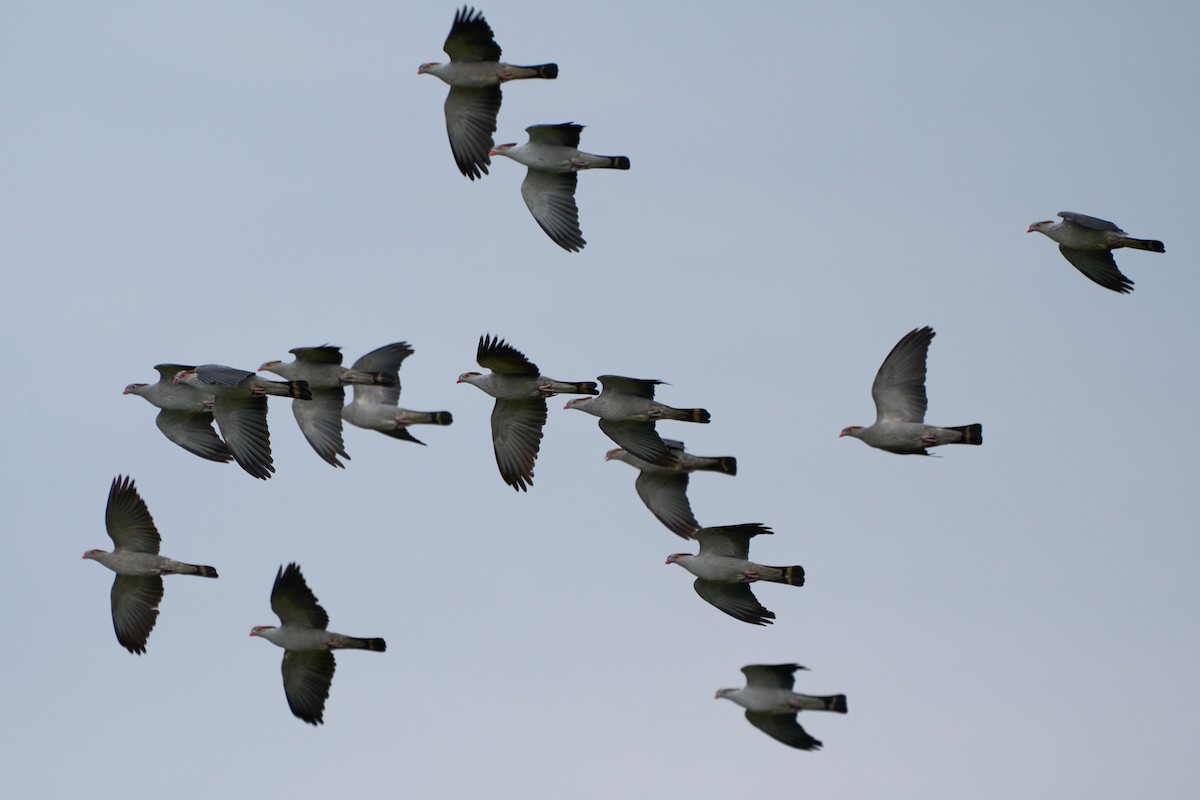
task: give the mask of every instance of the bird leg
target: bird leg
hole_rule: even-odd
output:
[[[570,171],[575,172],[587,168],[586,162],[581,158],[575,157],[571,159],[570,166]]]
[[[759,577],[757,570],[750,569],[743,572],[743,582],[750,583],[758,581]]]

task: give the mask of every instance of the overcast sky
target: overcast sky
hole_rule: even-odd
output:
[[[1187,797],[1200,787],[1194,736],[1198,709],[1197,361],[1200,9],[1194,2],[943,4],[564,3],[538,0],[482,6],[509,63],[558,62],[560,78],[507,86],[495,141],[525,141],[531,123],[583,122],[583,150],[631,158],[632,170],[582,173],[577,194],[586,250],[567,254],[542,234],[519,198],[524,167],[502,158],[480,182],[459,175],[445,137],[442,82],[415,70],[441,53],[456,7],[450,3],[0,3],[0,246],[7,419],[4,695],[0,764],[12,797],[126,798],[132,784],[181,798],[360,795],[511,798],[722,797],[777,794],[829,798]],[[804,588],[761,583],[754,592],[779,619],[766,629],[737,622],[703,602],[667,554],[696,548],[662,528],[637,499],[629,466],[602,461],[611,444],[590,417],[553,400],[532,490],[517,494],[500,480],[490,447],[490,397],[456,381],[484,332],[504,337],[556,379],[583,380],[607,373],[666,380],[660,401],[710,409],[711,425],[660,424],[696,454],[737,456],[740,474],[693,476],[691,504],[704,525],[764,522],[776,532],[752,543],[757,561],[807,568]],[[416,348],[401,371],[405,407],[453,412],[454,425],[417,431],[427,448],[348,428],[349,468],[336,471],[311,452],[283,399],[270,402],[276,476],[268,482],[185,453],[157,432],[154,408],[121,388],[156,379],[157,362],[220,363],[251,369],[298,346],[340,344],[349,359],[399,339]],[[80,554],[111,546],[103,527],[105,497],[115,474],[134,476],[173,558],[218,567],[219,581],[170,577],[146,656],[131,656],[114,640],[108,603],[112,574]],[[298,561],[338,632],[387,638],[388,653],[342,652],[321,729],[303,724],[288,711],[279,674],[281,651],[247,632],[275,620],[268,597],[277,567]],[[937,330],[928,361],[929,422],[984,425],[983,447],[941,447],[941,459],[893,456],[836,434],[874,419],[870,382],[895,341],[923,324]],[[826,748],[800,753],[764,736],[714,690],[741,684],[743,664],[802,663],[798,691],[848,694],[850,714],[804,713],[799,720]],[[1091,284],[1027,225],[1063,210],[1092,214],[1167,245],[1165,255],[1123,250],[1116,258],[1137,289],[1125,297]]]

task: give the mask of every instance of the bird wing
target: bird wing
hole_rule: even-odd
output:
[[[927,326],[909,332],[895,345],[882,364],[872,385],[872,394],[877,410],[877,423],[886,421],[923,422],[927,408],[927,399],[925,387],[927,354],[930,343],[935,334],[931,328]]]
[[[794,714],[774,714],[746,711],[745,716],[750,723],[771,737],[789,746],[803,750],[816,750],[822,748],[822,742],[809,735],[798,723]]]
[[[664,381],[652,379],[638,379],[613,375],[602,375],[597,378],[602,384],[604,392],[612,394],[628,395],[650,400],[654,399],[655,386],[666,383]]]
[[[193,454],[206,459],[223,463],[233,459],[232,453],[213,428],[213,415],[209,412],[194,412],[164,409],[159,412],[156,418],[157,427],[168,439]]]
[[[529,210],[537,223],[554,242],[568,251],[577,252],[587,243],[582,237],[574,195],[578,176],[577,172],[553,173],[530,168],[521,187],[521,194]]]
[[[598,424],[602,431],[627,452],[644,461],[660,466],[670,466],[676,463],[676,457],[656,432],[654,422],[616,422],[600,419]]]
[[[1074,212],[1062,211],[1057,213],[1061,218],[1071,223],[1087,228],[1100,231],[1108,231],[1124,234],[1125,232],[1118,227],[1114,223],[1087,215]]]
[[[118,476],[112,482],[106,508],[105,521],[107,532],[118,550],[155,554],[159,553],[161,539],[146,505],[138,493],[133,478]]]
[[[267,421],[267,398],[263,396],[217,396],[214,402],[213,414],[222,435],[234,458],[243,469],[254,477],[266,480],[274,471]]]
[[[470,87],[452,86],[445,101],[444,110],[447,133],[455,161],[462,174],[473,180],[487,174],[490,163],[490,152],[494,146],[493,138],[502,101],[502,92],[500,84],[483,87]]]
[[[500,46],[496,43],[493,32],[481,13],[471,8],[465,7],[457,12],[450,32],[444,44],[444,50],[452,61],[474,62],[483,61],[499,61],[502,53]]]
[[[292,409],[296,420],[305,438],[320,457],[333,466],[345,468],[337,456],[349,457],[344,448],[342,432],[342,418],[341,413],[345,397],[345,390],[340,386],[332,388],[312,390],[312,400],[293,400]]]
[[[1110,250],[1085,250],[1069,248],[1060,244],[1059,248],[1062,255],[1086,277],[1105,288],[1121,293],[1129,293],[1135,283],[1122,273],[1121,273]]]
[[[695,590],[700,597],[723,612],[741,621],[757,625],[767,625],[776,615],[761,605],[753,594],[748,583],[730,583],[709,581],[698,578],[694,583]]]
[[[772,530],[761,523],[749,523],[736,525],[701,528],[692,535],[700,543],[700,554],[704,556],[718,556],[744,560],[748,560],[748,554],[750,539],[758,534],[772,534]]]
[[[545,400],[538,398],[528,399],[497,399],[491,417],[492,438],[497,465],[504,481],[515,489],[523,491],[527,490],[526,485],[532,485],[533,469],[539,450],[547,415],[547,406]]]
[[[162,579],[158,576],[130,576],[118,575],[114,581],[111,592],[111,607],[114,630],[119,643],[132,653],[140,654],[145,652],[147,640],[155,624],[159,612],[157,608],[163,595]]]
[[[209,386],[231,389],[236,388],[249,377],[253,377],[255,373],[222,365],[210,364],[196,367],[195,371],[198,383]]]
[[[425,443],[415,437],[404,427],[399,427],[391,430],[379,430],[379,432],[387,436],[411,442],[425,447]]]
[[[415,351],[407,342],[397,342],[380,347],[360,357],[354,364],[352,370],[357,371],[379,373],[389,376],[393,385],[371,384],[353,384],[354,402],[394,406],[398,404],[401,391],[401,386],[398,373],[403,361]]]
[[[526,130],[530,137],[530,141],[550,144],[578,149],[580,141],[580,133],[585,126],[569,122],[556,124],[543,124],[528,126]]]
[[[635,487],[640,498],[653,515],[672,532],[686,539],[691,538],[693,533],[700,527],[692,512],[686,492],[689,480],[687,473],[674,473],[642,471],[636,480]]]
[[[272,609],[283,624],[325,630],[328,625],[328,616],[307,584],[298,565],[290,562],[286,568],[280,566],[273,586],[270,600]]]
[[[487,335],[480,337],[476,360],[479,365],[499,374],[510,375],[539,375],[540,371],[538,367],[519,351],[503,340],[493,336]]]
[[[288,351],[296,356],[298,360],[314,363],[338,365],[342,364],[343,358],[340,347],[327,345],[312,347],[294,348]]]
[[[334,655],[329,649],[309,651],[285,651],[282,663],[282,673],[285,695],[292,713],[305,722],[315,725],[323,724],[323,709],[328,696],[336,666]]]
[[[759,664],[746,666],[741,669],[746,678],[748,688],[782,689],[791,692],[794,686],[794,671],[807,669],[799,664],[791,663],[768,665]]]

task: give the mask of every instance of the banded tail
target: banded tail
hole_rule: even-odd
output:
[[[339,635],[329,643],[330,648],[349,649],[362,649],[377,652],[386,652],[386,641],[382,638],[363,638]]]
[[[663,415],[663,419],[668,419],[700,423],[708,423],[711,417],[710,413],[705,409],[701,408],[683,409],[669,408],[666,414]]]
[[[447,411],[440,411],[436,412],[430,412],[431,418],[429,424],[442,425],[444,426],[452,424],[453,420],[452,414]]]
[[[610,164],[606,168],[625,170],[629,170],[631,165],[630,158],[623,156],[610,157]]]
[[[773,567],[759,568],[758,572],[760,580],[781,583],[794,586],[803,586],[805,582],[805,572],[803,567],[799,565],[784,567]],[[779,574],[772,576],[765,573],[769,570]]]
[[[172,562],[169,567],[163,570],[164,574],[185,574],[196,575],[208,578],[218,578],[218,574],[216,569],[210,566],[189,564],[181,562]]]
[[[690,467],[691,469],[699,471],[714,471],[729,475],[737,475],[737,462],[735,457],[721,456],[723,457],[692,457]]]
[[[982,424],[973,424],[971,425],[948,428],[948,429],[962,434],[962,439],[954,443],[961,444],[982,445]]]
[[[825,710],[838,713],[848,713],[848,708],[846,695],[841,694],[832,696],[819,696],[816,698],[825,702]]]
[[[598,385],[595,381],[573,382],[565,382],[544,378],[540,387],[544,393],[548,391],[557,394],[576,394],[599,395]]]
[[[556,79],[558,76],[559,68],[556,63],[548,63],[531,67],[537,71],[537,77],[544,79]]]
[[[1147,240],[1128,237],[1121,237],[1118,246],[1144,250],[1161,253],[1165,252],[1165,247],[1162,241],[1156,240]]]

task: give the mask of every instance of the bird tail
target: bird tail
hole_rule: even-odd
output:
[[[593,168],[615,169],[624,170],[629,170],[631,166],[630,158],[624,156],[598,156],[597,158],[606,160],[607,163],[601,163],[589,166]]]
[[[304,400],[312,400],[312,395],[307,381],[263,381],[258,384],[266,394],[278,396],[291,397]]]
[[[453,423],[453,418],[450,412],[446,411],[424,412],[420,412],[405,410],[403,412],[404,424],[420,424],[449,425]]]
[[[175,562],[171,565],[170,572],[173,574],[191,574],[209,578],[218,578],[218,574],[216,569],[210,566],[189,564],[181,562]]]
[[[576,382],[565,382],[549,379],[545,379],[540,387],[543,392],[549,391],[555,394],[575,394],[598,395],[598,384],[592,381]]]
[[[824,701],[825,705],[824,710],[840,713],[847,713],[848,709],[846,695],[841,694],[830,696],[816,696],[818,700]]]
[[[1124,247],[1138,249],[1161,253],[1166,251],[1163,242],[1156,240],[1147,240],[1128,237],[1120,237],[1118,247]]]
[[[547,63],[547,64],[524,66],[511,66],[512,74],[510,79],[542,78],[543,79],[557,79],[559,68],[556,63]]]
[[[710,413],[705,409],[701,408],[683,409],[670,408],[668,407],[662,418],[667,419],[700,423],[708,423],[711,417]]]
[[[364,638],[345,636],[340,636],[335,643],[331,643],[331,647],[335,647],[349,649],[361,649],[378,652],[386,652],[386,641],[382,638]]]
[[[953,443],[963,444],[982,445],[982,424],[975,424],[957,427],[952,427],[948,429],[962,434],[962,439]]]
[[[737,463],[736,458],[727,456],[715,457],[693,456],[691,459],[690,469],[701,471],[711,471],[718,472],[729,475],[737,475]]]
[[[796,586],[803,586],[805,582],[805,572],[803,567],[798,565],[783,567],[773,567],[759,568],[759,579]]]

